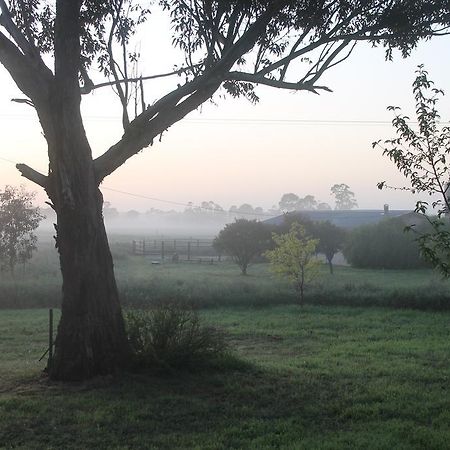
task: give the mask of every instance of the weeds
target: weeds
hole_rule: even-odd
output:
[[[131,310],[126,313],[126,321],[128,338],[138,366],[143,367],[172,368],[191,368],[208,362],[223,355],[227,348],[223,334],[216,328],[209,326],[202,326],[196,311],[178,302],[166,302],[158,305],[148,310]]]

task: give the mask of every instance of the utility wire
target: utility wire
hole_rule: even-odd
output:
[[[253,118],[206,118],[199,117],[197,118],[187,118],[179,122],[182,124],[186,122],[198,124],[224,124],[228,123],[237,124],[266,124],[270,123],[289,124],[301,124],[324,125],[332,124],[343,125],[392,125],[392,121],[384,120],[368,120],[346,119],[305,119],[285,118],[275,119]],[[86,115],[85,119],[112,121],[119,121],[120,117],[106,116]],[[0,114],[0,117],[13,119],[34,118],[33,116],[22,114],[13,115],[7,114]],[[450,121],[441,121],[439,125],[450,125]],[[417,124],[417,121],[407,121],[408,124]]]
[[[265,213],[256,213],[233,211],[227,211],[223,209],[212,208],[198,205],[194,205],[190,203],[179,202],[157,198],[151,197],[141,194],[137,194],[108,187],[102,186],[102,189],[134,197],[139,198],[171,204],[181,206],[192,208],[198,208],[207,211],[211,211],[216,213],[231,214],[241,215],[256,216],[266,217],[269,218],[276,217],[278,216]]]
[[[163,199],[152,197],[146,195],[133,193],[126,191],[116,189],[111,187],[101,186],[101,189],[110,191],[137,198],[161,202],[163,203],[186,207],[199,209],[207,211],[211,211],[215,213],[226,214],[247,215],[245,216],[265,217],[269,218],[278,216],[265,213],[258,213],[242,212],[234,211],[232,212],[221,209],[207,207],[199,205],[195,205],[191,203],[186,203]],[[0,160],[16,165],[17,163],[12,160],[6,158],[0,157]]]

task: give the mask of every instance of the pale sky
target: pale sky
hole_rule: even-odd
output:
[[[411,86],[417,64],[424,64],[438,87],[450,92],[450,37],[441,37],[422,43],[409,59],[404,60],[396,53],[394,62],[384,62],[384,49],[374,49],[364,44],[359,45],[350,59],[329,71],[320,81],[335,91],[318,95],[304,92],[294,93],[267,88],[256,88],[261,100],[256,106],[242,100],[216,98],[216,104],[208,104],[168,130],[161,141],[135,156],[104,181],[103,186],[136,194],[184,203],[212,200],[226,208],[246,202],[266,209],[277,203],[283,193],[293,192],[300,196],[311,194],[333,206],[329,188],[336,183],[347,183],[355,193],[360,209],[381,209],[386,202],[394,209],[413,209],[416,199],[404,192],[380,191],[375,187],[378,181],[385,180],[392,184],[403,185],[404,181],[392,164],[376,150],[372,150],[371,143],[375,140],[392,137],[394,133],[390,124],[326,123],[326,121],[390,121],[393,115],[385,110],[388,105],[402,106],[411,115],[414,107]],[[46,147],[36,118],[30,107],[10,102],[11,98],[20,97],[20,92],[10,80],[6,71],[1,67],[0,111],[2,140],[0,157],[24,163],[45,172],[47,165]],[[86,129],[95,155],[101,154],[122,135],[120,111],[110,90],[106,88],[82,99]],[[159,36],[158,51],[145,59],[142,65],[150,74],[171,70],[174,64],[182,62],[174,52],[164,50],[162,35],[169,43],[170,33],[159,17],[155,31]],[[120,210],[181,209],[165,203],[132,197],[103,189],[105,199]],[[0,186],[23,184],[38,193],[38,202],[43,203],[45,196],[40,188],[20,177],[13,164],[0,159]],[[147,84],[148,102],[154,101],[176,82],[177,78],[163,83],[152,82]],[[450,97],[445,97],[440,104],[442,120],[450,121]]]

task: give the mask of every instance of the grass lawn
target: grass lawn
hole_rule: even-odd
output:
[[[47,310],[0,310],[0,447],[31,449],[49,448],[154,449],[194,448],[203,449],[241,448],[246,449],[443,449],[450,448],[450,313],[375,308],[307,306],[302,310],[296,306],[281,305],[266,307],[232,307],[210,308],[201,312],[203,321],[223,327],[237,358],[229,358],[217,363],[217,367],[195,372],[148,373],[128,374],[81,384],[50,384],[40,374],[44,364],[37,361],[46,348]]]
[[[149,258],[129,255],[129,242],[112,245],[116,276],[123,305],[139,306],[168,299],[176,299],[194,303],[200,307],[285,305],[297,303],[297,295],[288,283],[275,277],[270,271],[268,264],[255,264],[249,267],[249,276],[242,276],[237,266],[230,262],[215,264],[188,263],[152,265]],[[389,306],[393,307],[444,310],[450,310],[450,282],[443,280],[431,270],[375,270],[357,269],[341,266],[335,268],[335,275],[330,275],[325,264],[321,276],[314,284],[306,289],[305,300],[312,304],[362,306]],[[48,244],[40,249],[25,270],[19,267],[14,279],[8,274],[0,274],[0,308],[25,308],[58,306],[61,295],[61,278],[55,249]]]

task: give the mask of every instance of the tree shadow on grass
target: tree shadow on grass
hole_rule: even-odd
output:
[[[54,384],[45,388],[28,388],[0,402],[0,440],[6,447],[43,448],[172,448],[238,448],[286,445],[299,440],[303,434],[336,427],[336,413],[324,408],[325,400],[334,393],[319,380],[300,378],[288,372],[268,371],[238,360],[231,359],[205,371],[125,374],[113,379],[98,379],[90,383],[67,385]]]

